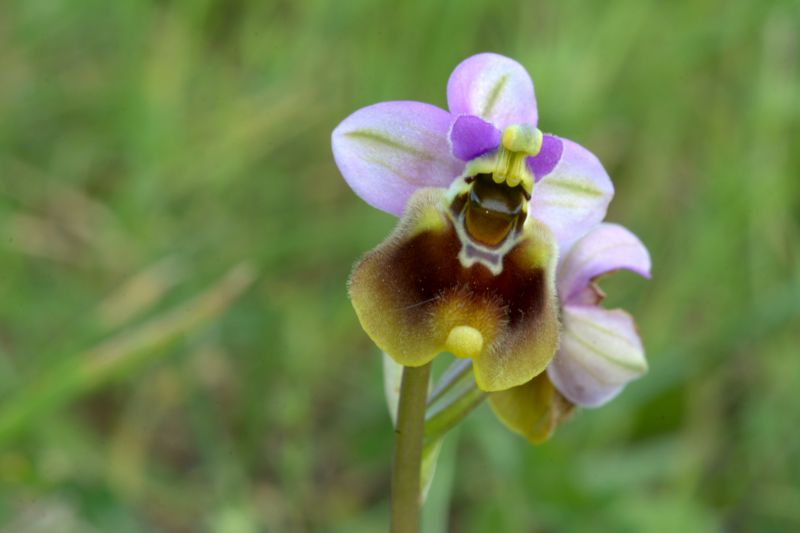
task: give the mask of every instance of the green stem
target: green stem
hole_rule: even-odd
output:
[[[421,465],[426,404],[431,364],[418,367],[404,367],[398,406],[391,492],[391,533],[418,533],[419,527],[421,476]]]

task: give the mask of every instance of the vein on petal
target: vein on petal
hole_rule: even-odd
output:
[[[365,156],[364,160],[370,163],[383,167],[395,175],[402,180],[412,185],[419,186],[425,185],[424,179],[416,179],[406,174],[384,160],[379,158],[366,158]]]
[[[606,386],[618,386],[624,383],[625,381],[620,382],[615,380],[608,380],[603,374],[601,370],[599,375],[582,357],[572,357],[572,362],[578,366],[597,382]],[[640,368],[632,368],[624,364],[618,365],[616,360],[600,351],[586,341],[572,334],[569,337],[588,350],[596,354],[615,365],[631,371],[641,372]]]
[[[566,328],[565,334],[568,334],[572,339],[611,363],[632,371],[639,372],[646,370],[645,366],[627,361],[621,360],[601,350],[591,342],[579,336],[574,330],[574,328]],[[606,328],[599,326],[592,321],[571,316],[569,320],[581,323],[585,326],[605,334],[620,341],[630,347],[632,351],[639,352],[638,346],[636,346],[627,339]]]
[[[581,208],[585,207],[584,203],[580,202],[572,202],[561,200],[557,200],[540,200],[540,206],[545,206],[563,208]]]
[[[496,103],[501,93],[508,81],[510,75],[506,74],[499,78],[491,90],[489,94],[482,113],[482,117],[488,117]]]
[[[436,161],[435,156],[429,153],[411,146],[401,143],[387,136],[375,131],[369,130],[355,130],[344,133],[348,137],[386,146],[411,154],[420,159],[427,161]]]
[[[602,197],[605,192],[594,186],[589,182],[582,180],[571,180],[561,178],[563,179],[555,179],[547,181],[547,186],[553,188],[558,188],[585,196],[590,197]]]

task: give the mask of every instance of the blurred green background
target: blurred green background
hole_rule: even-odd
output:
[[[603,409],[580,412],[545,445],[534,448],[502,427],[483,405],[448,439],[425,513],[425,531],[490,532],[631,531],[800,531],[800,44],[800,5],[795,1],[419,2],[61,0],[7,0],[0,8],[0,531],[95,532],[375,532],[386,528],[392,433],[383,398],[380,356],[359,328],[344,287],[353,260],[382,240],[396,221],[356,199],[337,172],[330,152],[329,133],[350,111],[381,100],[414,99],[444,106],[446,78],[458,61],[488,49],[515,57],[529,69],[536,85],[541,127],[587,145],[604,162],[618,189],[608,217],[633,229],[651,249],[655,273],[651,283],[623,273],[604,283],[612,304],[635,314],[651,361],[651,372]]]

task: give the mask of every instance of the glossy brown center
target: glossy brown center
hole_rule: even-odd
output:
[[[465,228],[470,237],[479,243],[489,246],[497,246],[507,237],[523,213],[523,205],[526,200],[522,188],[518,186],[512,188],[504,183],[498,184],[494,182],[490,174],[481,174],[476,176],[471,188],[468,202],[465,207]]]

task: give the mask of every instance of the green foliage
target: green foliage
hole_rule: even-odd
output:
[[[337,173],[328,141],[333,126],[355,109],[385,99],[415,99],[445,105],[444,86],[452,67],[472,53],[489,50],[513,56],[530,69],[536,85],[542,128],[576,140],[599,154],[618,191],[608,216],[637,232],[653,253],[654,277],[649,283],[623,273],[605,283],[611,305],[629,308],[637,318],[651,362],[650,373],[602,410],[580,412],[546,444],[535,448],[508,432],[482,406],[446,444],[424,519],[438,531],[783,531],[800,529],[800,402],[800,334],[800,62],[800,9],[795,1],[666,2],[623,0],[604,2],[378,2],[268,1],[10,0],[0,5],[0,523],[10,531],[322,531],[373,532],[385,528],[392,434],[383,399],[380,356],[359,328],[343,288],[353,261],[385,237],[395,221],[357,200]],[[257,278],[245,293],[218,280],[242,260],[254,266]]]

